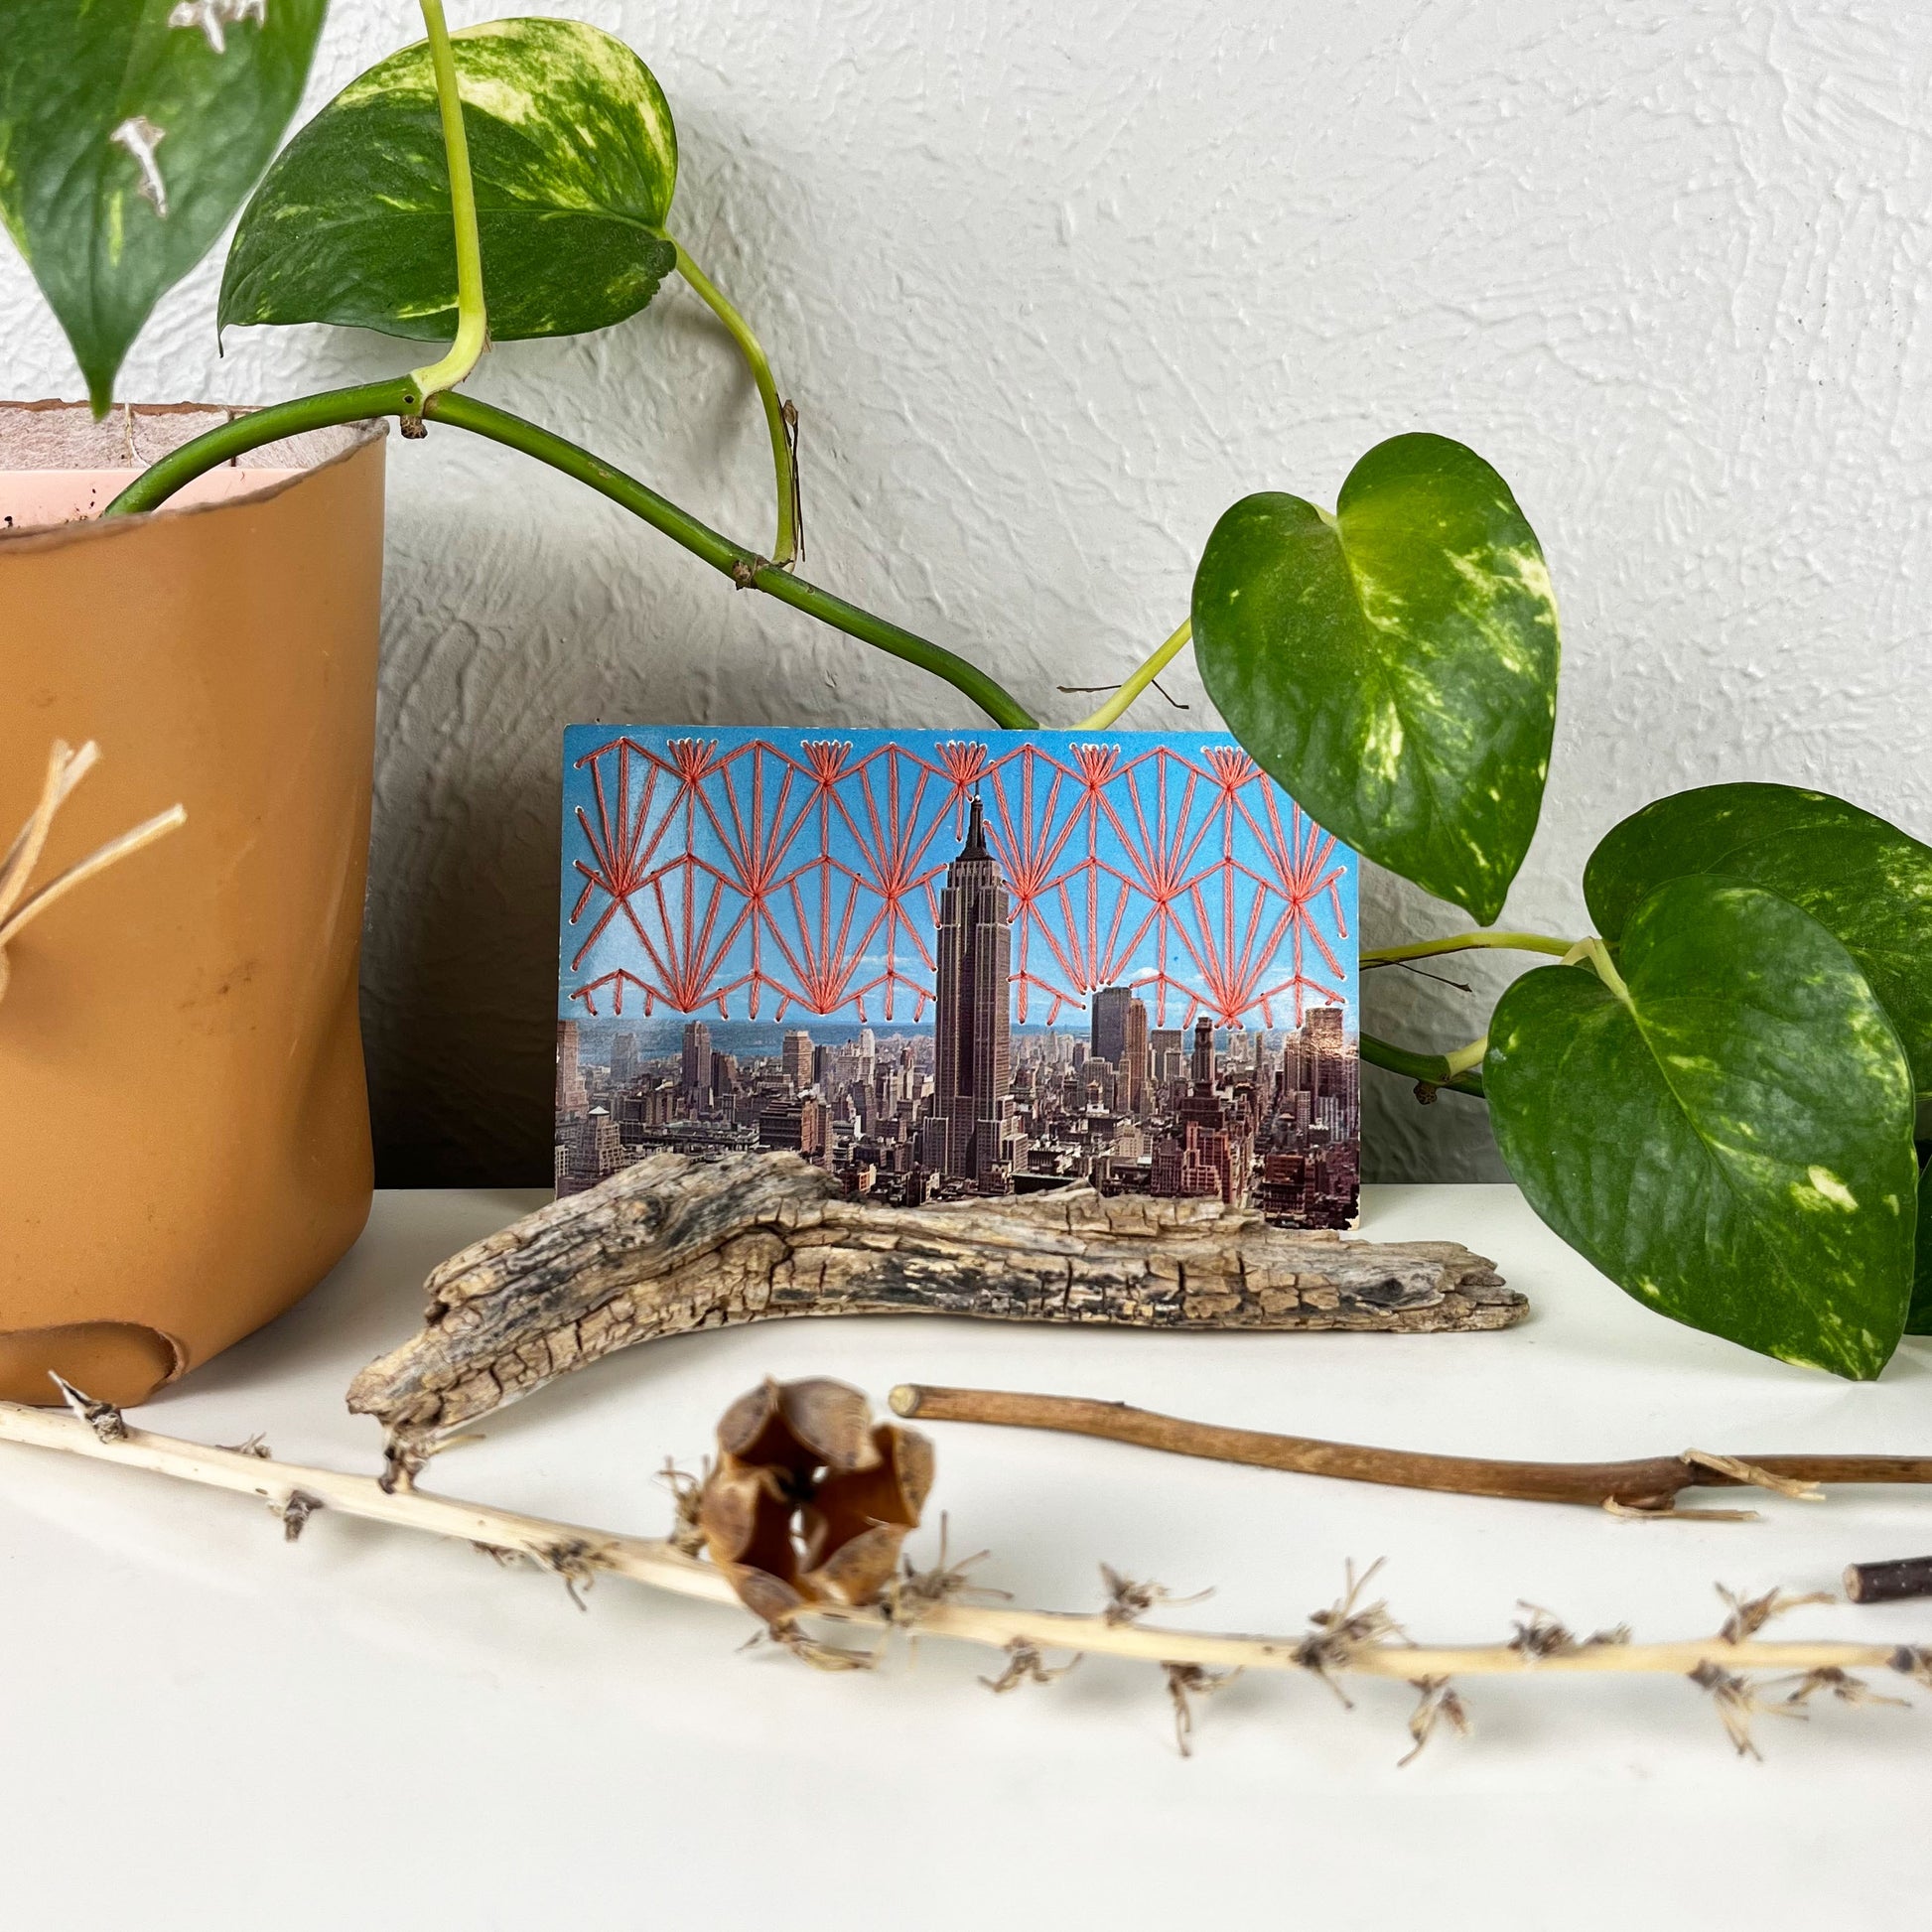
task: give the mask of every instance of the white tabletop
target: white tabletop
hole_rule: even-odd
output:
[[[1411,1692],[1366,1683],[1351,1715],[1315,1682],[1242,1678],[1200,1711],[1192,1759],[1180,1758],[1157,1674],[1093,1659],[1056,1686],[994,1698],[975,1683],[988,1658],[936,1642],[871,1676],[822,1676],[747,1637],[739,1614],[603,1581],[580,1615],[555,1578],[498,1569],[470,1549],[323,1514],[293,1548],[258,1505],[12,1446],[0,1449],[0,1890],[5,1922],[194,1932],[429,1925],[490,1928],[982,1927],[1611,1928],[1751,1927],[1923,1924],[1931,1870],[1932,1702],[1760,1725],[1765,1764],[1734,1759],[1705,1695],[1675,1679],[1465,1684],[1476,1728],[1398,1770]],[[875,1394],[913,1379],[1096,1395],[1230,1423],[1431,1449],[1547,1457],[1932,1447],[1932,1343],[1909,1343],[1878,1385],[1856,1387],[1761,1360],[1644,1313],[1566,1251],[1506,1188],[1370,1189],[1363,1231],[1386,1238],[1454,1237],[1493,1257],[1536,1307],[1518,1330],[1479,1336],[1156,1336],[906,1318],[773,1324],[647,1345],[550,1388],[433,1466],[424,1486],[606,1528],[661,1532],[669,1509],[652,1475],[668,1453],[694,1466],[726,1402],[764,1375],[836,1374]],[[1932,1496],[1867,1489],[1816,1506],[1766,1496],[1758,1524],[1627,1524],[1585,1510],[1406,1493],[1197,1462],[1050,1436],[937,1425],[938,1489],[957,1551],[992,1547],[982,1576],[1037,1606],[1097,1606],[1097,1562],[1214,1597],[1171,1616],[1218,1629],[1295,1630],[1334,1593],[1345,1560],[1384,1557],[1391,1605],[1422,1640],[1502,1637],[1523,1597],[1586,1629],[1628,1620],[1641,1638],[1703,1635],[1723,1614],[1712,1586],[1832,1587],[1847,1561],[1932,1553]],[[428,1267],[543,1197],[449,1191],[384,1194],[355,1254],[300,1309],[137,1414],[143,1427],[221,1444],[264,1431],[278,1457],[373,1468],[378,1431],[341,1404],[351,1371],[414,1327]],[[1780,1633],[1932,1642],[1932,1602],[1800,1611]]]

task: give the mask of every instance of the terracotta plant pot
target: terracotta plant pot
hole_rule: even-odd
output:
[[[364,1225],[373,1177],[357,1012],[357,968],[370,805],[383,515],[384,424],[322,432],[257,452],[250,469],[218,471],[161,513],[105,523],[86,520],[143,465],[229,413],[197,407],[118,410],[98,425],[80,404],[0,405],[0,852],[35,805],[54,741],[99,744],[101,763],[62,807],[38,877],[46,877],[178,800],[187,825],[53,903],[9,948],[10,980],[0,1001],[0,1397],[50,1401],[49,1368],[103,1399],[135,1402],[282,1311],[328,1272]]]

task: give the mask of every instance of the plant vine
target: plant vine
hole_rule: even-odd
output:
[[[1654,801],[1608,831],[1582,881],[1593,932],[1582,940],[1495,927],[1537,827],[1553,750],[1560,650],[1556,600],[1538,536],[1500,474],[1463,444],[1422,432],[1390,438],[1359,459],[1328,507],[1278,488],[1244,495],[1219,518],[1200,553],[1185,621],[1075,729],[1107,732],[1190,645],[1207,694],[1246,753],[1329,834],[1471,918],[1473,930],[1362,952],[1370,969],[1497,948],[1543,956],[1503,992],[1483,1037],[1435,1055],[1362,1035],[1362,1057],[1412,1079],[1425,1100],[1445,1089],[1486,1100],[1509,1171],[1542,1217],[1646,1306],[1786,1360],[1874,1376],[1905,1332],[1932,1332],[1932,1191],[1921,1186],[1914,1138],[1932,1117],[1932,846],[1847,801],[1787,784],[1716,783]],[[153,300],[183,275],[239,207],[217,312],[222,325],[350,322],[420,339],[451,316],[450,265],[401,220],[449,196],[456,295],[450,351],[414,373],[284,402],[234,419],[145,470],[106,509],[108,518],[155,509],[202,473],[282,438],[377,416],[458,428],[523,453],[613,500],[725,576],[946,681],[1006,730],[1036,726],[1029,707],[966,657],[801,578],[796,418],[750,324],[670,234],[678,153],[668,104],[644,62],[611,34],[560,18],[503,20],[449,35],[438,0],[421,0],[428,42],[379,62],[276,153],[322,26],[319,3],[236,22],[214,100],[190,123],[124,97],[130,10],[45,8],[0,42],[0,209],[72,342],[98,414]],[[639,312],[673,271],[711,308],[753,374],[771,447],[776,528],[769,556],[732,539],[593,452],[459,390],[491,337],[586,335]],[[153,71],[201,55],[177,34]],[[70,214],[85,200],[101,233]]]

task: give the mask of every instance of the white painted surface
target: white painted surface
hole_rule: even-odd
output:
[[[368,1921],[481,1928],[912,1927],[1333,1927],[1339,1932],[1695,1932],[1919,1924],[1932,1859],[1923,1820],[1932,1703],[1762,1723],[1763,1765],[1735,1759],[1703,1693],[1678,1680],[1467,1683],[1474,1735],[1439,1738],[1405,1771],[1407,1690],[1364,1684],[1351,1715],[1314,1683],[1243,1678],[1200,1710],[1192,1760],[1179,1759],[1157,1674],[1091,1659],[1054,1688],[988,1697],[982,1656],[932,1642],[871,1676],[822,1676],[767,1648],[746,1653],[739,1614],[602,1582],[579,1616],[554,1578],[498,1570],[467,1549],[321,1514],[293,1549],[252,1501],[0,1446],[0,1798],[9,1924],[117,1923],[162,1932],[333,1932]],[[726,1403],[763,1375],[838,1374],[881,1397],[904,1378],[1093,1394],[1250,1426],[1477,1453],[1596,1458],[1680,1449],[1925,1450],[1932,1343],[1911,1340],[1879,1384],[1855,1387],[1763,1360],[1652,1317],[1583,1267],[1503,1188],[1371,1189],[1367,1233],[1461,1239],[1496,1257],[1537,1312],[1513,1332],[1462,1337],[1158,1336],[905,1318],[786,1323],[654,1344],[597,1366],[487,1423],[486,1440],[435,1463],[431,1487],[597,1526],[660,1533],[669,1502],[652,1477],[668,1454],[694,1466]],[[1097,1561],[1212,1599],[1165,1614],[1192,1628],[1294,1631],[1332,1595],[1345,1560],[1389,1559],[1379,1587],[1420,1639],[1501,1638],[1527,1597],[1587,1630],[1627,1619],[1641,1637],[1707,1633],[1724,1614],[1711,1587],[1832,1588],[1845,1564],[1932,1546],[1922,1493],[1846,1490],[1823,1506],[1767,1497],[1757,1524],[1622,1524],[1594,1511],[1415,1494],[1170,1458],[1074,1439],[935,1425],[938,1510],[950,1513],[954,1555],[992,1547],[981,1578],[1038,1605],[1098,1605]],[[381,1194],[369,1234],[330,1285],[136,1418],[143,1427],[223,1444],[263,1431],[279,1456],[372,1468],[378,1432],[341,1407],[351,1371],[414,1326],[426,1269],[541,1195]],[[1802,1610],[1786,1633],[1921,1643],[1932,1637],[1932,1603]]]
[[[1549,550],[1566,623],[1567,675],[1548,818],[1508,916],[1576,928],[1582,860],[1614,818],[1666,789],[1724,777],[1819,782],[1932,835],[1926,661],[1932,347],[1920,299],[1932,253],[1932,12],[1863,0],[1163,0],[900,7],[837,0],[800,11],[743,0],[524,0],[622,31],[654,66],[676,110],[684,159],[675,229],[755,321],[802,413],[812,576],[978,655],[1050,719],[1086,708],[1052,686],[1116,680],[1185,610],[1192,561],[1220,509],[1251,487],[1288,486],[1329,502],[1352,459],[1385,434],[1423,426],[1468,440],[1508,476]],[[395,1174],[545,1173],[558,730],[574,718],[833,725],[972,721],[962,699],[762,600],[732,595],[696,562],[520,460],[446,432],[393,450],[388,658],[367,1006],[380,1134]],[[588,441],[733,533],[765,541],[767,469],[755,400],[718,329],[681,289],[610,338],[496,349],[477,390]],[[408,366],[418,351],[368,336],[239,331],[215,359],[212,264],[165,303],[125,381],[132,396],[256,401]],[[1493,1173],[1480,1111],[1452,1100],[1427,1113],[1375,1080],[1368,1161],[1387,1177]],[[74,392],[69,358],[11,255],[0,261],[5,385],[18,395]],[[1477,1003],[1423,980],[1383,976],[1368,1003],[1379,1030],[1446,1046],[1478,1032]],[[401,0],[336,0],[314,90],[319,100],[412,30]],[[1454,915],[1384,880],[1364,896],[1375,939],[1448,929]],[[1487,990],[1511,966],[1485,961],[1458,975]]]

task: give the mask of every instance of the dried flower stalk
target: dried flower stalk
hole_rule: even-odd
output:
[[[1351,1583],[1350,1594],[1317,1615],[1315,1637],[1201,1633],[1110,1619],[1104,1610],[1082,1613],[961,1602],[951,1593],[919,1607],[915,1625],[922,1636],[972,1643],[1007,1652],[1026,1646],[1037,1654],[1076,1652],[1220,1669],[1335,1674],[1418,1683],[1425,1678],[1624,1673],[1690,1674],[1704,1664],[1731,1672],[1799,1674],[1889,1670],[1932,1687],[1932,1650],[1873,1643],[1730,1641],[1721,1634],[1663,1643],[1593,1642],[1540,1656],[1519,1640],[1473,1645],[1419,1645],[1396,1639],[1385,1608],[1356,1601],[1373,1572]],[[565,1577],[615,1576],[676,1594],[730,1605],[737,1601],[730,1580],[716,1565],[682,1554],[670,1540],[607,1532],[406,1489],[385,1489],[379,1478],[273,1460],[246,1450],[208,1447],[121,1425],[120,1434],[75,1415],[0,1402],[0,1441],[75,1454],[256,1497],[280,1515],[297,1491],[336,1512],[481,1545],[525,1558]],[[813,1606],[812,1616],[884,1637],[895,1625],[883,1604]]]

